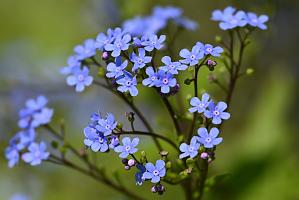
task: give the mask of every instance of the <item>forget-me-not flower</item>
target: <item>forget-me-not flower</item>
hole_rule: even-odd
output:
[[[115,63],[111,62],[107,65],[107,71],[106,76],[109,78],[117,78],[123,75],[124,75],[124,70],[127,66],[128,65],[128,61],[126,59],[122,64],[122,60],[120,55],[119,57],[115,58]]]
[[[25,153],[22,156],[22,160],[23,158],[24,162],[29,163],[33,166],[41,164],[42,160],[47,160],[50,154],[50,153],[46,151],[47,147],[45,143],[43,142],[39,143],[31,143],[29,147],[28,148],[29,152]]]
[[[226,120],[230,118],[230,114],[227,112],[225,112],[226,108],[227,108],[227,104],[224,102],[218,102],[217,106],[213,101],[211,101],[208,106],[208,110],[205,110],[204,115],[208,118],[212,118],[212,123],[215,124],[221,124],[222,120],[222,119]]]
[[[104,136],[103,134],[93,127],[87,126],[88,127],[84,128],[84,136],[85,134],[84,144],[88,147],[90,147],[92,151],[96,152],[100,151],[101,152],[106,152],[108,149],[108,145],[107,140]]]
[[[146,163],[145,168],[146,166],[146,172],[144,172],[143,177],[143,179],[151,179],[151,182],[154,183],[158,183],[162,177],[164,177],[166,174],[165,162],[162,160],[157,160],[155,165],[151,163],[150,162]]]
[[[161,35],[158,39],[158,36],[156,35],[152,35],[148,36],[147,40],[141,43],[144,47],[145,50],[148,51],[153,51],[155,49],[159,50],[160,49],[164,46],[163,43],[165,41],[166,37],[165,35]]]
[[[84,91],[84,90],[86,86],[90,86],[92,84],[93,78],[92,76],[89,76],[89,69],[87,67],[83,67],[83,70],[79,69],[75,71],[69,76],[68,76],[66,81],[69,86],[75,86],[75,88],[76,92],[80,92]]]
[[[111,44],[111,42],[112,42],[114,38],[113,37],[113,31],[112,29],[108,29],[107,31],[107,35],[103,33],[99,33],[96,38],[95,45],[95,47],[101,50],[105,49],[104,48],[107,44]]]
[[[171,87],[175,87],[177,83],[176,79],[172,76],[174,75],[169,72],[165,72],[165,71],[160,69],[158,72],[158,80],[155,85],[155,87],[160,87],[160,91],[165,94],[169,93]]]
[[[6,148],[5,152],[5,156],[8,161],[8,167],[11,168],[15,166],[17,163],[18,165],[20,154],[19,156],[19,152],[17,148],[13,146],[8,146],[10,147]]]
[[[105,50],[108,51],[112,51],[112,54],[110,54],[114,57],[116,57],[120,56],[121,51],[127,50],[128,49],[130,44],[129,43],[131,40],[131,36],[128,34],[127,34],[123,36],[118,36],[112,44],[106,44],[105,46]]]
[[[203,113],[206,109],[208,107],[209,103],[210,96],[206,93],[204,93],[201,98],[201,100],[197,97],[195,97],[191,98],[190,103],[190,105],[193,107],[189,109],[189,112],[194,113],[194,112]]]
[[[150,56],[146,56],[146,53],[144,49],[143,48],[139,48],[138,51],[139,51],[139,55],[138,56],[133,52],[131,55],[131,60],[134,64],[132,70],[133,72],[144,67],[146,64],[151,62],[152,57]]]
[[[197,156],[200,145],[196,136],[193,136],[190,142],[190,145],[186,144],[187,143],[182,143],[180,146],[180,150],[182,153],[182,155],[181,153],[179,157],[180,159],[190,156],[188,157],[193,158]]]
[[[144,172],[146,172],[146,170],[145,166],[139,163],[138,164],[137,162],[136,167],[138,170],[139,171],[135,173],[135,177],[136,185],[142,185],[144,181],[143,176]]]
[[[267,25],[264,24],[269,20],[269,17],[267,15],[263,15],[257,16],[255,13],[249,12],[247,14],[247,20],[248,24],[252,26],[253,27],[257,27],[263,30],[266,30],[267,29]]]
[[[94,56],[96,53],[95,41],[92,39],[88,39],[86,40],[85,40],[83,45],[77,45],[74,49],[74,50],[76,54],[76,58],[79,60],[83,60],[90,57]]]
[[[122,140],[122,145],[120,145],[114,148],[114,151],[118,153],[120,153],[119,157],[124,158],[126,158],[129,154],[133,154],[137,152],[139,150],[135,147],[137,146],[139,142],[139,138],[136,137],[131,140],[129,137],[124,137]]]
[[[158,81],[158,76],[157,72],[152,68],[154,67],[147,67],[146,69],[146,73],[148,76],[148,78],[145,78],[142,82],[143,85],[146,86],[151,87],[155,85]]]
[[[218,134],[219,134],[219,130],[216,128],[214,127],[210,129],[210,133],[207,132],[209,131],[205,128],[199,128],[197,132],[198,132],[199,137],[197,136],[194,137],[198,137],[198,141],[206,148],[212,148],[217,145],[221,143],[223,140],[223,138],[217,138]]]
[[[130,95],[133,96],[137,96],[138,94],[138,90],[136,86],[137,86],[137,81],[136,76],[132,77],[131,75],[125,75],[125,76],[121,78],[116,81],[120,86],[117,87],[117,90],[121,92],[125,92],[129,91]]]
[[[211,55],[215,57],[220,57],[221,53],[223,53],[223,48],[219,47],[220,46],[213,47],[212,45],[208,44],[204,44],[200,42],[197,42],[196,45],[197,46],[204,52],[204,55]]]
[[[67,75],[71,73],[75,70],[79,68],[80,68],[81,63],[77,58],[77,57],[73,55],[74,56],[70,56],[67,61],[67,66],[61,68],[60,73],[64,75]]]
[[[178,74],[178,70],[186,70],[188,66],[186,65],[184,65],[179,62],[172,62],[170,57],[168,56],[164,56],[161,61],[166,65],[164,66],[162,66],[158,69],[161,69],[167,72],[170,72],[172,74]]]
[[[115,129],[117,125],[117,121],[115,121],[115,119],[113,115],[114,114],[108,113],[106,117],[107,118],[102,118],[98,120],[98,126],[97,124],[96,129],[104,134],[104,136],[107,136],[111,134],[114,129]]]
[[[203,58],[204,57],[204,53],[196,44],[192,49],[190,53],[190,51],[186,49],[182,49],[179,54],[182,58],[185,58],[182,60],[180,60],[181,63],[188,64],[191,66],[198,64],[199,60]]]

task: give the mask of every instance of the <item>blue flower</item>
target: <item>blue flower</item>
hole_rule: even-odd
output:
[[[34,99],[30,99],[26,101],[26,107],[20,110],[19,115],[20,119],[18,122],[18,126],[21,128],[26,129],[35,128],[41,125],[48,124],[51,120],[53,114],[53,110],[46,107],[45,107],[48,102],[48,100],[43,96],[38,96],[36,100]]]
[[[35,131],[34,129],[26,129],[19,132],[10,140],[9,144],[10,146],[14,146],[17,150],[22,150],[29,146],[35,139],[36,136]]]
[[[255,13],[249,12],[247,14],[247,20],[248,24],[254,27],[257,27],[263,30],[266,30],[267,28],[267,26],[263,23],[266,23],[269,19],[270,18],[266,15],[261,15],[258,17]]]
[[[191,140],[190,145],[186,144],[187,143],[182,143],[180,146],[180,150],[182,153],[179,157],[180,159],[190,156],[190,158],[193,158],[197,156],[200,145],[200,143],[198,143],[197,138],[195,135]]]
[[[212,20],[216,21],[220,21],[219,26],[221,29],[225,30],[232,29],[238,27],[242,27],[246,25],[247,24],[246,15],[244,11],[237,11],[235,14],[236,9],[232,7],[226,7],[223,12],[219,10],[215,10],[212,14]]]
[[[194,112],[203,113],[206,109],[208,107],[210,100],[209,102],[210,96],[206,93],[205,92],[202,96],[202,100],[198,100],[200,99],[197,97],[195,97],[191,98],[190,103],[191,107],[192,105],[193,107],[189,109],[189,112],[194,113]]]
[[[11,196],[9,200],[31,200],[31,198],[28,198],[30,197],[24,194],[17,194],[19,193],[15,194],[12,196]]]
[[[104,134],[104,136],[107,136],[111,134],[114,129],[115,129],[117,125],[117,121],[115,121],[115,119],[113,115],[114,114],[108,113],[105,120],[105,118],[103,118],[99,119],[98,122],[98,126],[97,124],[96,129]]]
[[[132,71],[137,71],[135,70],[143,68],[146,64],[151,62],[152,57],[148,56],[146,56],[145,50],[143,48],[139,48],[138,51],[139,51],[139,55],[138,56],[133,52],[131,55],[131,60],[134,64],[133,69],[132,67]]]
[[[132,77],[128,75],[125,75],[125,76],[121,78],[116,81],[120,86],[117,87],[117,90],[121,92],[125,92],[129,91],[130,95],[133,96],[137,96],[138,94],[138,90],[136,86],[137,84],[136,76]]]
[[[193,66],[197,64],[198,64],[199,60],[203,58],[204,54],[203,50],[202,52],[201,49],[200,49],[197,45],[193,46],[191,53],[190,51],[186,49],[182,49],[180,52],[180,56],[185,59],[179,61],[182,63],[187,64],[189,64],[191,66]]]
[[[113,37],[113,31],[112,29],[108,29],[107,31],[107,35],[103,33],[99,33],[96,38],[95,45],[95,47],[101,50],[102,52],[104,48],[107,44],[111,44],[111,42],[112,42],[114,38]]]
[[[224,102],[218,102],[217,106],[213,101],[211,101],[208,106],[209,109],[207,110],[205,110],[204,115],[208,118],[212,118],[212,123],[215,124],[221,124],[223,118],[224,119],[226,120],[230,118],[230,114],[228,112],[224,112],[224,111],[227,107],[227,104]]]
[[[165,41],[166,37],[165,35],[161,35],[158,39],[158,36],[156,35],[152,35],[148,36],[147,40],[141,43],[144,47],[145,50],[148,51],[153,51],[155,49],[159,50],[160,49],[163,47],[163,42]]]
[[[203,51],[205,55],[211,55],[215,57],[220,57],[221,53],[223,52],[223,48],[219,47],[220,46],[214,47],[212,45],[208,44],[204,44],[200,42],[197,42],[196,45]]]
[[[115,58],[115,63],[112,62],[107,65],[107,71],[106,76],[109,78],[117,78],[123,75],[124,75],[124,70],[127,66],[128,65],[128,61],[126,59],[122,64],[122,61],[121,56]]]
[[[163,20],[173,19],[177,18],[181,16],[183,11],[179,8],[171,6],[162,7],[160,6],[156,6],[153,10],[153,16],[157,17],[158,19]]]
[[[19,152],[17,148],[15,147],[10,147],[6,148],[5,152],[5,156],[8,161],[8,167],[11,168],[15,166],[17,163],[18,165],[19,159]]]
[[[139,163],[138,164],[137,162],[136,167],[139,171],[135,173],[135,177],[136,185],[142,185],[144,181],[143,176],[144,172],[146,172],[146,170],[145,166]]]
[[[67,61],[67,66],[61,68],[60,73],[64,75],[67,75],[71,73],[75,70],[79,68],[80,68],[81,63],[77,58],[76,56],[70,56]]]
[[[79,60],[83,60],[90,57],[94,56],[96,53],[95,41],[92,39],[89,39],[85,40],[85,41],[83,45],[77,45],[74,49],[74,50],[76,54],[76,58]]]
[[[117,136],[113,135],[111,136],[110,137],[110,141],[109,148],[112,149],[113,149],[119,145],[119,138]]]
[[[84,144],[88,147],[90,147],[92,151],[96,152],[100,151],[101,152],[106,152],[108,149],[108,145],[107,140],[102,133],[97,130],[96,128],[89,126],[88,126],[84,128],[84,136],[85,134]]]
[[[233,15],[236,10],[234,7],[229,6],[227,7],[222,11],[217,9],[218,10],[213,11],[212,16],[212,18],[211,19],[215,21],[226,21]]]
[[[114,44],[106,44],[105,46],[105,50],[108,51],[112,51],[112,54],[110,54],[114,57],[116,57],[120,56],[121,51],[127,50],[128,49],[130,44],[129,43],[131,40],[131,36],[128,34],[127,34],[123,36],[118,36],[113,43]]]
[[[139,138],[135,137],[131,142],[131,139],[128,137],[124,137],[122,140],[122,145],[120,145],[114,148],[114,151],[118,153],[122,153],[118,156],[122,158],[128,158],[126,157],[130,154],[133,154],[137,152],[138,150],[139,149],[135,148],[138,144],[139,142]]]
[[[219,134],[219,130],[218,129],[214,127],[213,129],[212,127],[209,134],[208,131],[206,128],[199,128],[197,132],[198,132],[199,138],[198,136],[198,141],[206,148],[212,148],[217,145],[221,143],[223,139],[224,138],[217,138],[218,134]],[[195,137],[197,137],[196,135]]]
[[[175,87],[177,83],[176,79],[172,76],[174,75],[169,72],[165,72],[164,70],[159,70],[158,73],[158,80],[155,84],[155,87],[159,87],[162,89],[160,89],[162,93],[166,94],[170,92],[170,87]]]
[[[143,179],[151,179],[151,182],[154,183],[158,183],[162,177],[164,177],[166,174],[165,162],[162,160],[157,160],[155,165],[149,162],[150,163],[146,163],[145,168],[146,166],[146,172],[144,172],[143,177]]]
[[[76,92],[80,92],[84,91],[85,87],[86,86],[90,86],[92,84],[93,78],[94,77],[89,76],[89,69],[87,67],[83,67],[83,70],[79,69],[75,71],[69,76],[68,75],[66,82],[67,80],[67,85],[71,86],[75,86],[75,88]]]
[[[158,82],[158,74],[154,71],[153,67],[147,67],[146,69],[146,73],[148,76],[148,78],[144,79],[142,82],[143,85],[146,86],[152,87],[153,86]]]
[[[172,62],[170,57],[168,56],[164,56],[161,61],[167,66],[163,66],[158,69],[160,69],[165,70],[163,71],[170,72],[172,74],[178,74],[178,70],[185,70],[189,67],[187,65],[183,65],[179,62]]]
[[[42,160],[47,160],[50,154],[50,153],[46,151],[47,145],[43,142],[40,143],[31,143],[29,147],[28,148],[29,152],[25,153],[22,156],[22,160],[23,158],[24,162],[29,163],[33,166],[41,164]]]

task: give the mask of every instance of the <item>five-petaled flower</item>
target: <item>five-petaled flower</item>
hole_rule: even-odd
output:
[[[128,62],[126,59],[122,64],[122,59],[120,55],[119,57],[115,58],[115,63],[111,62],[107,65],[107,71],[106,76],[109,78],[117,78],[123,75],[124,75],[124,71],[128,64]]]
[[[186,144],[187,143],[182,143],[180,146],[180,150],[182,153],[179,157],[180,159],[190,156],[190,158],[193,158],[197,156],[200,145],[200,143],[198,141],[197,136],[193,136],[191,140],[190,145]]]
[[[219,130],[216,128],[214,127],[210,129],[210,133],[207,132],[209,131],[205,128],[199,128],[197,132],[198,132],[199,137],[197,136],[193,136],[196,137],[197,137],[199,143],[203,145],[206,148],[212,148],[217,145],[221,143],[223,140],[223,138],[219,137],[218,139],[217,137],[219,134]]]
[[[106,152],[108,149],[108,145],[107,140],[104,136],[103,133],[99,132],[96,128],[90,126],[86,126],[88,127],[84,128],[84,136],[85,134],[84,144],[88,147],[90,147],[92,151],[96,152],[100,151],[101,152]]]
[[[46,151],[47,147],[45,143],[43,142],[39,143],[31,143],[29,147],[28,148],[29,152],[25,153],[22,155],[22,159],[27,163],[29,163],[33,166],[41,164],[42,160],[47,160],[50,154],[50,153]]]
[[[158,79],[158,75],[153,68],[154,67],[147,67],[146,69],[146,73],[148,76],[148,78],[145,78],[142,82],[143,85],[146,86],[151,87],[155,85],[156,83],[157,85]]]
[[[137,86],[137,81],[136,76],[133,77],[129,74],[125,74],[124,77],[121,78],[116,81],[120,86],[117,87],[117,90],[121,92],[125,92],[129,91],[130,95],[133,96],[137,96],[138,94],[138,90],[136,86]]]
[[[163,42],[165,41],[166,37],[165,35],[161,35],[158,39],[158,36],[156,35],[150,35],[147,39],[147,40],[141,43],[144,47],[145,50],[148,51],[153,51],[155,49],[159,50],[160,49],[163,47]]]
[[[114,129],[115,129],[117,125],[117,121],[115,121],[115,119],[113,115],[114,114],[108,113],[106,117],[107,118],[102,118],[98,120],[98,126],[97,124],[96,129],[104,134],[104,136],[107,136],[111,134]]]
[[[74,71],[71,75],[67,77],[67,84],[70,86],[75,86],[75,88],[76,92],[80,92],[84,91],[84,90],[86,86],[90,86],[92,84],[93,78],[92,76],[89,76],[89,69],[87,67],[83,67],[82,71],[81,69],[79,69]]]
[[[262,15],[258,16],[254,13],[250,12],[247,13],[247,18],[248,24],[249,24],[254,27],[257,27],[263,30],[266,30],[267,29],[267,25],[263,24],[266,23],[269,19],[269,17],[265,15]]]
[[[189,112],[194,113],[194,112],[203,113],[206,109],[208,107],[210,100],[209,102],[210,96],[206,93],[205,92],[202,96],[201,100],[197,97],[195,97],[191,98],[190,103],[191,106],[194,106],[189,109]]]
[[[161,61],[166,65],[164,66],[162,66],[158,69],[161,69],[167,72],[170,72],[172,74],[178,74],[178,70],[186,70],[188,66],[186,65],[184,65],[179,62],[172,62],[170,57],[168,56],[164,56]]]
[[[217,105],[212,101],[211,101],[208,106],[208,110],[206,110],[204,111],[204,115],[208,118],[212,118],[212,123],[215,124],[221,124],[222,120],[222,119],[226,120],[230,118],[230,114],[227,112],[225,112],[226,108],[227,108],[227,104],[225,102],[219,101]]]
[[[146,172],[143,173],[143,179],[151,179],[151,182],[154,183],[158,183],[162,177],[164,177],[166,173],[165,162],[162,160],[157,160],[155,165],[151,163],[150,162],[146,163],[145,168],[146,168]]]
[[[122,153],[118,156],[125,159],[129,154],[133,154],[137,152],[139,150],[135,147],[137,146],[139,142],[139,138],[135,137],[131,142],[131,139],[128,137],[124,137],[122,140],[122,145],[120,145],[114,148],[114,151],[118,153]]]
[[[144,49],[143,48],[139,48],[138,51],[139,51],[139,55],[138,56],[133,52],[131,55],[131,60],[134,64],[132,70],[133,71],[135,71],[144,67],[146,64],[151,62],[152,57],[148,56],[146,56],[146,53]]]
[[[185,58],[182,60],[180,60],[181,63],[188,64],[191,66],[198,64],[199,60],[203,58],[204,56],[204,52],[196,45],[192,48],[191,52],[187,49],[182,49],[179,54],[182,58]]]
[[[83,45],[77,45],[74,49],[74,50],[76,54],[76,58],[79,60],[83,60],[90,57],[94,56],[96,53],[95,41],[92,39],[89,39],[85,40],[85,41]]]
[[[160,91],[165,94],[169,93],[171,87],[175,87],[177,83],[176,79],[172,76],[174,75],[169,72],[165,72],[165,71],[160,69],[158,72],[158,80],[155,85],[156,87],[160,87],[161,88]]]
[[[117,37],[113,43],[111,44],[106,44],[105,46],[105,50],[108,51],[112,51],[112,54],[110,54],[114,57],[116,57],[120,56],[121,52],[128,49],[130,44],[129,43],[131,40],[131,36],[128,34],[127,34],[122,37],[121,36]]]

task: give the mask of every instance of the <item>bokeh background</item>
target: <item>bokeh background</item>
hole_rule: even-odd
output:
[[[19,110],[27,99],[43,93],[50,99],[50,107],[55,109],[54,125],[64,116],[67,126],[67,135],[76,146],[82,147],[82,128],[87,124],[89,115],[98,110],[115,113],[119,120],[124,119],[124,112],[129,109],[115,97],[95,85],[82,94],[75,93],[73,89],[65,85],[64,77],[59,74],[59,68],[65,65],[67,57],[72,53],[73,46],[82,43],[86,38],[95,37],[97,33],[118,25],[125,19],[138,15],[148,15],[155,5],[171,5],[183,8],[185,15],[195,20],[201,25],[196,32],[185,32],[178,37],[175,44],[175,53],[185,47],[190,47],[197,41],[214,43],[215,35],[224,35],[215,22],[209,21],[212,10],[232,5],[245,10],[268,14],[270,18],[269,31],[257,31],[252,38],[252,43],[246,53],[244,67],[254,68],[254,74],[243,78],[239,83],[231,107],[232,117],[224,126],[224,142],[217,150],[217,158],[210,171],[210,176],[230,172],[230,177],[208,192],[204,199],[254,200],[299,200],[299,194],[299,135],[298,99],[299,72],[298,45],[299,23],[299,1],[285,0],[216,0],[212,1],[204,0],[164,0],[47,0],[0,0],[0,152],[4,151],[8,140],[18,129],[16,125]],[[8,200],[14,194],[28,195],[32,200],[103,199],[127,199],[104,185],[99,184],[76,172],[47,163],[34,168],[22,164],[12,169],[8,169],[2,153],[0,153],[0,200]],[[167,186],[167,192],[162,197],[149,193],[150,183],[140,187],[135,186],[132,172],[127,173],[121,167],[120,160],[116,156],[97,154],[98,165],[106,165],[110,171],[118,170],[126,185],[141,194],[146,194],[149,199],[183,199],[183,192],[180,187]],[[169,133],[168,137],[173,137],[165,112],[161,112],[161,104],[152,93],[147,93],[136,100],[156,129]],[[205,89],[220,99],[224,97],[218,88],[207,81],[208,70],[203,70],[200,79],[200,88]],[[150,141],[140,147],[152,152],[153,158],[157,157]]]

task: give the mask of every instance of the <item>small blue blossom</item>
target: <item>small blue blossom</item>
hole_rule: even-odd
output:
[[[145,166],[139,163],[138,164],[137,162],[136,167],[138,170],[139,171],[135,173],[135,177],[136,185],[142,185],[144,181],[143,176],[144,172],[146,172],[146,170]]]
[[[60,73],[64,75],[67,75],[71,73],[75,70],[79,68],[80,68],[81,63],[77,58],[76,56],[70,56],[67,61],[67,66],[61,68]]]
[[[166,37],[165,35],[161,35],[158,39],[158,36],[156,35],[150,35],[147,40],[141,43],[144,47],[145,50],[151,52],[149,51],[153,51],[155,49],[159,50],[164,46],[163,43],[165,41]]]
[[[118,156],[122,158],[128,158],[126,157],[130,154],[133,154],[137,152],[139,150],[135,147],[137,146],[139,142],[139,138],[135,137],[131,142],[131,139],[128,137],[124,137],[122,140],[122,145],[120,145],[114,148],[114,151],[118,153],[122,153]]]
[[[22,160],[23,158],[24,162],[29,163],[33,166],[41,164],[42,160],[47,160],[50,154],[50,153],[46,151],[47,145],[43,142],[40,143],[31,143],[29,147],[28,148],[29,152],[25,153],[22,156]]]
[[[112,42],[114,38],[113,37],[113,31],[112,29],[108,29],[107,31],[107,35],[103,33],[99,33],[96,38],[95,45],[95,47],[102,51],[104,50],[104,48],[107,44],[111,44],[111,42]]]
[[[249,12],[247,14],[247,18],[248,24],[252,26],[253,27],[257,27],[263,30],[266,30],[267,29],[267,25],[263,24],[266,23],[269,19],[270,18],[266,15],[261,15],[258,17],[255,13]]]
[[[206,128],[199,128],[197,132],[198,132],[199,137],[197,136],[194,137],[198,137],[198,141],[206,148],[212,148],[217,145],[221,143],[223,140],[223,138],[217,138],[218,134],[219,134],[219,130],[218,129],[214,127],[213,129],[212,127],[209,134],[208,131]]]
[[[200,145],[200,143],[198,143],[197,138],[196,136],[193,136],[191,140],[190,145],[186,144],[187,143],[182,143],[180,146],[180,150],[182,153],[179,157],[180,159],[190,156],[190,158],[193,158],[197,156]]]
[[[9,144],[10,146],[14,146],[17,150],[22,150],[24,149],[34,141],[36,136],[35,131],[32,127],[31,129],[25,129],[19,132],[11,139]]]
[[[182,63],[187,64],[189,64],[191,66],[193,66],[197,64],[198,64],[199,60],[203,58],[204,56],[204,52],[202,51],[201,50],[197,45],[193,46],[191,53],[190,51],[186,49],[182,49],[180,52],[180,56],[185,59],[179,61]]]
[[[200,101],[198,97],[195,97],[191,98],[190,103],[191,107],[192,105],[193,107],[189,109],[189,112],[194,113],[194,112],[203,113],[206,109],[208,107],[210,100],[209,102],[210,96],[206,93],[205,92],[202,96],[202,97]]]
[[[162,160],[157,160],[155,165],[149,162],[150,163],[146,163],[145,168],[146,168],[146,172],[144,172],[143,177],[143,179],[151,179],[152,184],[153,183],[157,183],[161,181],[159,180],[166,175],[166,173],[165,162]]]
[[[96,128],[89,126],[85,128],[84,129],[84,136],[85,134],[84,144],[88,147],[90,147],[92,151],[96,152],[100,151],[101,152],[106,152],[108,149],[108,145],[107,140],[102,133],[97,130]]]
[[[151,62],[152,57],[148,56],[146,56],[145,50],[143,48],[139,48],[138,51],[139,51],[139,55],[138,56],[133,52],[131,55],[131,60],[134,64],[132,70],[133,72],[144,67],[146,64]]]
[[[109,78],[117,78],[123,75],[124,75],[124,70],[127,66],[128,65],[128,61],[126,59],[122,64],[122,60],[120,55],[119,57],[115,58],[115,63],[112,62],[107,65],[107,71],[106,76]]]
[[[129,76],[130,75],[125,75],[123,78],[119,79],[116,81],[120,86],[117,87],[117,90],[121,92],[125,92],[129,91],[130,95],[133,96],[137,96],[138,94],[138,90],[136,86],[137,86],[137,81],[136,76],[132,77],[131,75]]]
[[[233,15],[236,10],[234,7],[229,6],[227,7],[222,11],[217,9],[218,10],[213,11],[212,16],[212,18],[211,19],[215,21],[226,21]]]
[[[181,16],[183,12],[182,9],[176,7],[170,6],[163,7],[159,6],[158,6],[153,9],[153,15],[159,19],[162,20],[175,19]]]
[[[106,118],[99,119],[98,122],[98,126],[97,124],[96,129],[104,134],[104,136],[107,136],[111,134],[114,129],[115,129],[117,125],[117,121],[115,121],[115,119],[113,115],[114,114],[108,113],[106,117]]]
[[[218,102],[217,106],[213,101],[211,101],[208,106],[208,110],[205,110],[204,115],[208,118],[212,118],[212,123],[215,124],[221,124],[223,118],[224,119],[226,120],[230,118],[230,114],[229,113],[224,111],[227,107],[227,104],[224,102]]]
[[[127,50],[128,49],[130,44],[129,43],[131,40],[131,36],[128,34],[127,34],[123,36],[124,37],[118,36],[112,44],[106,44],[105,46],[105,50],[108,51],[112,51],[112,54],[110,54],[114,57],[116,57],[120,56],[121,51]]]
[[[11,168],[15,166],[17,163],[18,165],[20,154],[19,156],[19,152],[17,148],[15,147],[9,147],[7,148],[6,148],[5,152],[5,156],[8,161],[8,167]]]
[[[87,67],[83,67],[83,70],[79,69],[75,71],[69,76],[68,75],[66,82],[67,80],[67,85],[71,86],[75,86],[75,88],[76,92],[80,92],[84,91],[85,87],[91,85],[93,80],[93,77],[89,76],[89,69]]]
[[[154,71],[153,67],[147,67],[146,69],[146,73],[148,76],[148,78],[144,79],[142,82],[143,85],[146,86],[151,87],[155,85],[158,81],[158,74]]]
[[[113,135],[111,136],[110,137],[110,141],[109,148],[112,149],[113,149],[119,145],[119,138],[117,136]]]
[[[211,55],[215,57],[220,57],[221,53],[223,53],[223,48],[219,47],[220,46],[213,47],[212,45],[208,44],[204,44],[200,42],[197,42],[196,45],[197,46],[204,52],[204,55]]]
[[[178,70],[185,70],[189,67],[186,65],[184,65],[179,62],[172,62],[170,57],[168,56],[164,56],[161,61],[167,66],[163,66],[158,69],[160,69],[165,70],[163,71],[170,72],[172,74],[178,74]]]
[[[159,87],[161,88],[160,91],[165,94],[169,93],[171,87],[175,87],[177,85],[177,81],[176,80],[170,72],[166,72],[163,70],[159,70],[158,73],[158,80],[155,84],[155,87]]]
[[[42,96],[38,96],[36,100],[34,99],[30,99],[26,101],[26,107],[20,110],[19,115],[20,119],[18,122],[18,126],[21,128],[26,129],[35,128],[41,125],[43,125],[48,124],[51,120],[53,114],[53,110],[46,107],[45,107],[48,102],[48,101],[45,97],[41,95]]]
[[[83,45],[77,45],[74,49],[74,50],[76,54],[76,58],[79,60],[83,60],[87,58],[89,58],[95,55],[96,53],[95,41],[92,39],[89,39],[85,40],[85,41]]]
[[[223,12],[220,10],[215,10],[212,14],[212,20],[216,21],[220,21],[219,26],[222,30],[226,30],[231,29],[238,27],[243,27],[247,24],[246,15],[244,11],[237,11],[235,14],[236,9],[232,7],[226,7]]]

